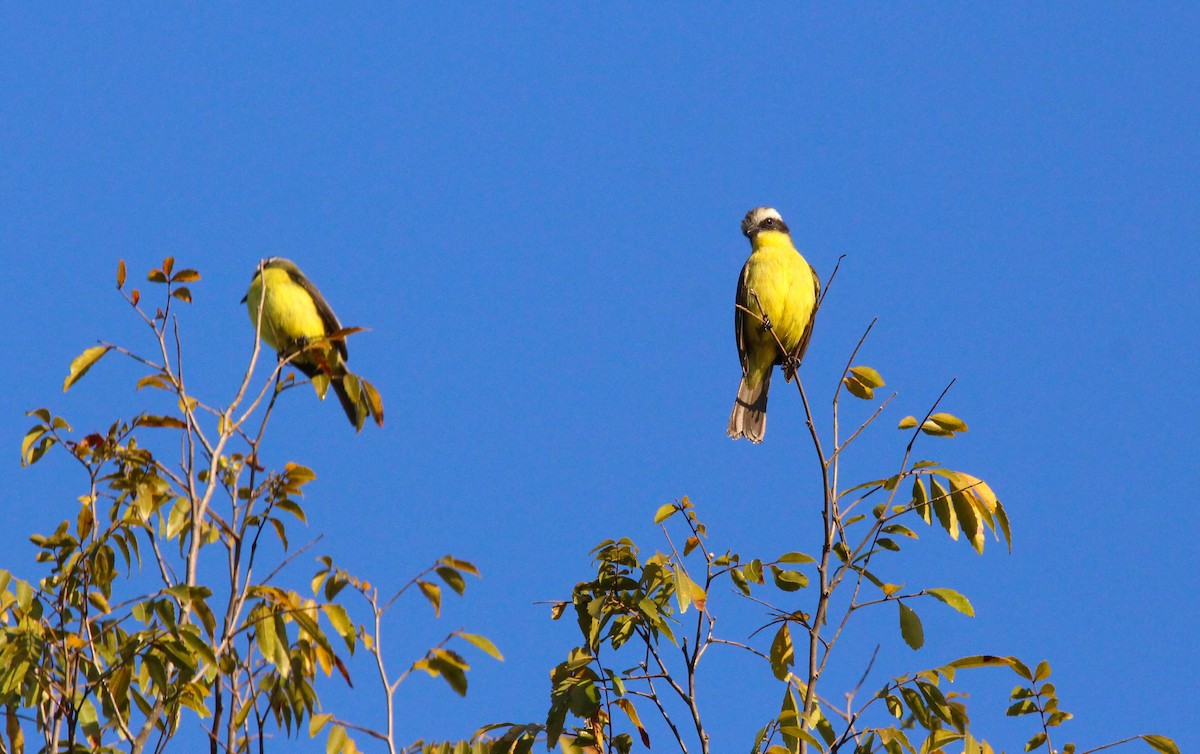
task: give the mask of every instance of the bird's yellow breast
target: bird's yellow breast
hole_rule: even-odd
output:
[[[747,293],[747,307],[752,311],[765,313],[786,350],[790,353],[798,346],[812,317],[816,302],[816,293],[810,266],[795,248],[787,234],[774,231],[762,231],[755,236],[752,252],[745,266],[743,274]],[[750,327],[748,335],[766,345],[774,343],[774,336],[758,327]],[[767,349],[773,356],[776,348]],[[752,289],[756,295],[750,295]]]
[[[247,296],[247,305],[252,322],[259,322],[259,310],[262,306],[261,327],[261,338],[276,351],[283,351],[294,346],[302,339],[318,339],[326,334],[325,325],[312,298],[304,288],[293,281],[285,269],[265,268],[261,275],[254,278]]]

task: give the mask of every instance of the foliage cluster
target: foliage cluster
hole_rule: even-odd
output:
[[[659,508],[653,518],[662,534],[661,548],[648,555],[630,538],[604,540],[592,550],[596,572],[550,609],[552,617],[577,627],[578,643],[551,672],[549,707],[545,721],[489,724],[464,741],[399,744],[392,706],[400,687],[414,672],[441,678],[465,695],[470,664],[457,649],[468,646],[501,660],[498,648],[483,636],[456,629],[397,674],[389,669],[383,650],[385,616],[403,595],[417,592],[440,615],[444,587],[461,596],[477,568],[448,554],[394,590],[382,590],[322,557],[306,591],[289,588],[283,575],[315,542],[294,548],[289,538],[306,519],[302,495],[315,472],[294,462],[272,471],[259,463],[267,428],[280,395],[299,384],[285,369],[298,354],[284,354],[263,384],[253,387],[258,344],[233,400],[221,407],[204,401],[186,386],[175,305],[189,303],[200,274],[167,260],[147,277],[164,291],[160,307],[146,311],[139,290],[126,291],[123,262],[116,286],[152,335],[152,358],[106,342],[86,350],[71,364],[64,391],[108,353],[118,353],[147,370],[135,387],[171,396],[173,413],[144,413],[79,436],[62,417],[38,408],[20,451],[27,466],[58,450],[81,468],[86,487],[75,517],[33,538],[42,575],[30,581],[0,570],[0,701],[7,725],[0,752],[24,752],[27,732],[36,731],[41,752],[161,751],[188,724],[205,731],[211,753],[264,751],[273,734],[323,736],[328,754],[358,752],[355,735],[394,752],[521,754],[542,745],[567,752],[627,754],[639,747],[708,753],[711,748],[699,688],[730,683],[700,674],[708,652],[741,652],[755,658],[782,701],[763,721],[751,745],[752,754],[797,754],[810,752],[990,754],[996,749],[973,728],[966,696],[953,688],[961,672],[988,667],[1006,668],[1018,678],[1007,713],[1032,721],[1025,751],[1076,754],[1076,745],[1052,741],[1071,714],[1061,708],[1048,663],[982,654],[895,676],[869,694],[862,690],[876,657],[853,688],[830,690],[823,676],[851,620],[894,609],[901,641],[916,651],[926,642],[918,607],[934,601],[973,617],[969,598],[944,585],[906,588],[896,558],[925,526],[983,553],[990,537],[1012,548],[1009,515],[982,478],[914,455],[923,438],[951,438],[969,430],[964,420],[939,409],[945,390],[921,418],[906,416],[898,425],[907,434],[892,469],[865,483],[842,485],[841,462],[897,395],[893,393],[844,438],[838,422],[843,395],[870,402],[886,384],[877,370],[849,359],[833,398],[827,435],[820,433],[802,383],[796,381],[811,440],[820,516],[812,546],[772,556],[711,544],[708,528],[687,496]],[[350,679],[347,657],[364,651],[373,663],[386,709],[382,726],[373,728],[322,707],[318,678]],[[755,614],[761,627],[747,639],[717,632],[717,615]],[[1174,742],[1160,735],[1135,736],[1163,754],[1179,754]]]
[[[308,594],[281,585],[283,571],[314,543],[293,549],[289,536],[295,523],[306,523],[302,494],[315,472],[294,462],[269,471],[258,460],[277,398],[298,383],[283,371],[294,354],[277,362],[263,385],[251,390],[258,344],[234,399],[222,408],[207,403],[187,388],[175,305],[193,301],[188,285],[201,280],[195,269],[176,270],[170,257],[146,278],[164,291],[161,306],[146,312],[139,289],[125,290],[125,264],[118,268],[117,288],[150,332],[155,355],[147,357],[108,342],[87,349],[73,361],[62,389],[68,390],[108,353],[119,353],[149,371],[136,381],[136,389],[163,391],[174,400],[175,413],[143,414],[77,437],[66,420],[39,408],[21,446],[23,464],[35,464],[53,450],[61,450],[82,469],[86,484],[75,519],[60,522],[51,534],[31,537],[46,575],[27,581],[0,570],[0,701],[6,716],[5,752],[24,752],[26,729],[37,730],[41,751],[161,751],[190,719],[205,731],[213,753],[261,751],[274,732],[326,731],[329,751],[355,752],[354,729],[399,751],[389,713],[399,686],[414,670],[445,679],[458,693],[465,693],[468,662],[450,646],[465,642],[499,658],[495,645],[482,636],[455,630],[396,677],[390,675],[379,648],[384,613],[413,586],[438,612],[443,584],[459,595],[478,570],[468,562],[446,555],[389,597],[321,557]],[[315,679],[335,675],[350,683],[345,657],[361,648],[374,657],[389,712],[383,731],[363,726],[322,711]],[[344,602],[346,586],[368,610],[368,622],[356,623]]]

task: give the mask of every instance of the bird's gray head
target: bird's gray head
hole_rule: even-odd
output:
[[[291,272],[299,272],[298,267],[292,262],[285,258],[276,256],[263,259],[256,266],[254,272],[254,278],[258,275],[260,270],[265,269],[282,269]]]
[[[761,206],[753,209],[748,212],[742,222],[741,227],[743,234],[752,239],[759,231],[770,230],[788,233],[788,229],[777,210],[771,207]]]

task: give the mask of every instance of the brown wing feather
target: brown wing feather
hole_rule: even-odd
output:
[[[745,266],[739,275],[735,301],[735,334],[738,353],[744,376],[747,370],[747,359],[745,329],[746,325],[746,314],[740,307],[747,307],[747,291],[745,285]]]
[[[328,334],[342,329],[342,325],[330,306],[316,287],[302,275],[289,270],[289,275],[295,283],[301,286],[311,297]],[[348,360],[348,350],[344,339],[333,342],[343,360]]]

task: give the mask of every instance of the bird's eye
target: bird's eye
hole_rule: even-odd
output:
[[[774,226],[775,222],[774,218],[767,218],[763,220],[763,225],[766,227]]]

